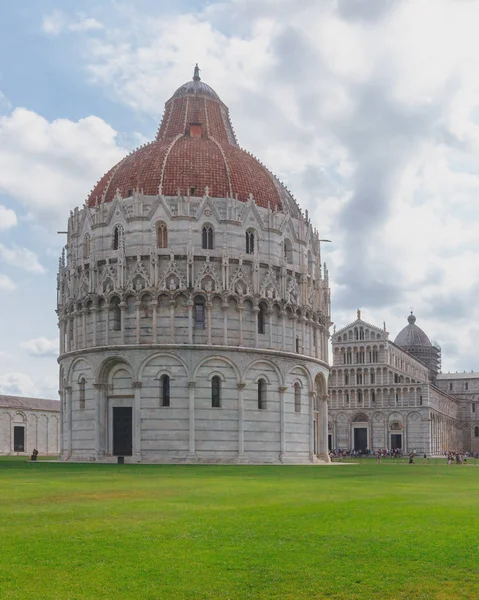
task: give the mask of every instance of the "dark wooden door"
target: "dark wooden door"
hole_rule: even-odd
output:
[[[367,428],[354,428],[354,450],[358,451],[365,452],[367,448]]]
[[[391,434],[391,449],[393,450],[398,449],[402,449],[402,434]]]
[[[24,452],[24,440],[25,428],[23,427],[15,426],[14,429],[14,451],[17,452]]]
[[[113,454],[117,456],[132,456],[132,407],[113,407]]]

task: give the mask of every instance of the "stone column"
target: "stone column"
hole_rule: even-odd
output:
[[[120,302],[119,307],[121,311],[120,336],[122,346],[123,345],[125,344],[126,330],[126,314],[127,304],[124,302]],[[109,315],[109,310],[108,313]]]
[[[78,312],[76,311],[75,310],[72,317],[73,321],[73,350],[77,350],[78,348],[78,329],[77,318]]]
[[[157,343],[157,307],[158,303],[155,299],[151,302],[152,312],[152,343],[155,344]]]
[[[95,418],[95,454],[96,460],[101,460],[104,456],[104,446],[103,441],[105,438],[104,404],[104,385],[100,383],[97,383],[92,385],[96,391]]]
[[[173,299],[169,301],[170,309],[170,342],[173,343],[175,342],[174,326],[175,308],[175,300]]]
[[[286,349],[286,321],[287,313],[283,310],[280,314],[281,319],[282,335],[282,350],[285,351]]]
[[[73,447],[72,439],[73,435],[72,426],[72,387],[67,385],[64,389],[66,396],[66,412],[67,422],[66,449],[67,459],[71,457],[72,453],[72,445]]]
[[[212,344],[212,322],[211,315],[212,303],[210,302],[206,302],[205,307],[206,311],[207,331],[207,344],[210,345]]]
[[[309,350],[308,354],[311,356],[315,355],[314,354],[313,337],[313,323],[312,319],[309,319],[308,323],[309,331]]]
[[[195,382],[188,382],[189,392],[189,445],[188,460],[196,460],[195,433]]]
[[[288,388],[284,386],[279,386],[280,404],[280,457],[279,455],[280,462],[283,462],[285,455],[286,442],[285,427],[285,393]]]
[[[91,308],[92,318],[92,345],[94,348],[97,344],[97,318],[99,309],[97,307],[93,307]]]
[[[241,383],[237,384],[238,394],[238,461],[241,462],[245,459],[244,452],[244,392],[245,384]]]
[[[136,325],[136,344],[140,344],[140,312],[141,302],[136,300],[135,305]]]
[[[320,432],[319,445],[319,458],[326,462],[330,462],[328,447],[328,400],[327,396],[323,396],[320,398],[319,425]]]
[[[188,338],[189,344],[193,344],[193,305],[192,301],[187,303],[188,313]]]
[[[306,318],[303,314],[302,319],[302,337],[300,349],[302,354],[307,354],[306,343],[307,339],[306,332]]]
[[[61,356],[65,351],[65,320],[66,319],[62,318],[59,321],[59,328],[60,342],[59,346],[60,354]]]
[[[110,308],[109,303],[105,303],[105,337],[104,341],[106,346],[110,345],[109,344],[109,327],[110,317],[109,319]],[[123,309],[122,312],[122,333],[124,329]]]
[[[223,314],[223,343],[225,346],[228,345],[228,303],[224,303],[222,304]]]
[[[81,312],[82,318],[82,348],[86,348],[87,344],[86,343],[86,317],[87,311],[84,307]]]
[[[238,306],[239,316],[239,346],[243,346],[243,306]]]
[[[296,352],[296,325],[297,315],[293,314],[292,316],[293,326],[293,345],[292,352]]]
[[[316,445],[314,437],[315,433],[314,423],[316,418],[316,408],[315,404],[316,396],[314,392],[310,392],[310,399],[309,408],[310,412],[309,427],[309,449],[310,459],[313,463]],[[316,433],[317,436],[317,430]]]
[[[255,333],[255,347],[258,348],[259,346],[258,328],[259,310],[260,312],[259,306],[253,306],[252,313],[253,311],[253,317]]]
[[[272,309],[268,309],[267,313],[268,317],[269,341],[269,348],[273,350],[273,320],[272,315],[273,317],[273,311]]]
[[[64,430],[65,408],[65,394],[64,390],[57,390],[60,397],[60,433],[59,431],[60,439],[60,443],[59,454],[63,459],[64,447]],[[38,423],[38,418],[34,414],[35,423]],[[36,437],[35,442],[34,448],[38,448]],[[30,424],[30,433],[32,428],[32,424]]]
[[[137,462],[141,462],[141,393],[142,383],[138,381],[131,383],[134,391],[133,421],[133,454],[132,459]]]

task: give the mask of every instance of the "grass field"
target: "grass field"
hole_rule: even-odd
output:
[[[290,467],[206,466],[27,464],[24,459],[0,458],[0,599],[192,599],[396,599],[479,599],[479,465],[412,464],[366,461],[354,465]]]

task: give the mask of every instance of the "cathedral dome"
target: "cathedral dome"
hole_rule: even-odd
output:
[[[407,348],[417,346],[433,346],[425,332],[415,324],[416,318],[411,311],[411,313],[408,317],[408,325],[403,328],[396,337],[394,343],[401,347]]]
[[[250,154],[239,147],[230,121],[228,109],[211,87],[200,80],[198,67],[192,80],[179,87],[165,105],[165,111],[155,140],[132,152],[106,173],[95,186],[88,198],[89,206],[111,201],[117,192],[123,197],[131,196],[135,190],[146,195],[183,196],[204,196],[206,188],[210,197],[223,198],[230,197],[245,202],[252,196],[257,205],[274,210],[289,212],[295,216],[299,216],[299,208],[287,190],[269,170]]]

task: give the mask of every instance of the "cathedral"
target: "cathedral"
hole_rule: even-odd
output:
[[[60,332],[61,459],[66,460],[114,462],[217,463],[302,463],[328,462],[328,344],[330,323],[330,293],[326,266],[321,264],[320,237],[291,194],[263,164],[239,146],[227,108],[214,90],[201,80],[197,67],[192,80],[179,87],[167,102],[155,140],[134,151],[110,169],[94,187],[83,206],[72,211],[68,222],[67,243],[59,263],[57,310]]]
[[[411,313],[405,326],[392,342],[385,327],[380,328],[362,320],[359,310],[356,320],[332,334],[333,362],[329,379],[329,403],[328,444],[330,449],[353,450],[364,453],[385,449],[436,457],[450,451],[477,453],[479,449],[479,420],[476,416],[476,404],[479,399],[479,373],[440,374],[441,351],[416,324],[416,317]]]

